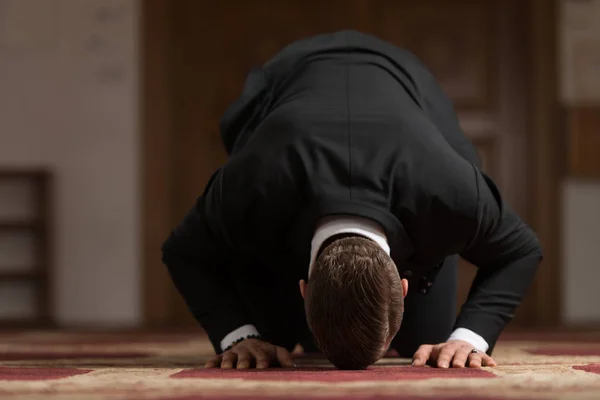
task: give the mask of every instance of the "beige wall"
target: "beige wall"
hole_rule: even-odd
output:
[[[600,322],[600,292],[597,287],[600,280],[600,182],[572,180],[566,182],[564,188],[564,211],[563,215],[564,235],[563,259],[565,296],[564,301],[564,319],[566,323],[575,324],[596,324]]]
[[[600,292],[596,287],[600,279],[600,179],[579,179],[572,175],[564,181],[563,192],[564,207],[562,219],[563,231],[563,285],[564,289],[563,306],[563,318],[566,323],[581,324],[600,324]],[[597,107],[600,113],[600,63],[600,0],[580,1],[560,0],[559,5],[559,29],[560,101],[565,108],[584,105]],[[576,141],[566,140],[572,144]]]
[[[47,166],[55,172],[55,288],[55,313],[59,322],[66,325],[128,326],[137,324],[140,318],[139,273],[139,192],[138,70],[137,1],[126,0],[0,0],[0,166]]]

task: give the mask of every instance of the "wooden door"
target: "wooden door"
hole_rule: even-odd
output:
[[[159,44],[169,57],[167,68],[170,78],[164,94],[170,97],[172,105],[169,116],[172,139],[170,150],[171,185],[168,200],[171,207],[171,224],[175,224],[193,203],[214,170],[226,160],[218,129],[219,119],[226,108],[239,94],[248,70],[263,63],[289,42],[314,34],[342,29],[355,29],[374,34],[416,53],[430,68],[455,103],[463,128],[473,140],[482,156],[484,167],[497,182],[506,197],[520,214],[526,217],[528,202],[527,194],[526,123],[527,110],[523,87],[525,79],[524,40],[523,2],[518,0],[405,0],[337,0],[309,3],[298,1],[277,2],[264,0],[211,2],[194,0],[162,2],[163,12],[148,18],[148,35],[152,36],[160,26],[168,31]],[[191,325],[195,324],[171,284],[163,302],[163,322],[172,325]],[[475,268],[462,262],[460,268],[459,302],[464,302]],[[519,312],[526,318],[532,311],[525,305]],[[153,25],[152,18],[162,18]]]
[[[412,51],[427,65],[454,102],[462,127],[474,143],[482,159],[484,170],[496,181],[505,197],[522,217],[527,218],[528,205],[527,190],[528,163],[526,130],[527,118],[527,57],[525,21],[527,2],[515,1],[428,0],[419,2],[407,1],[381,1],[374,8],[373,21],[380,36]],[[462,260],[459,269],[459,306],[464,303],[476,271],[475,267]],[[528,321],[533,309],[527,304],[523,304],[515,324]]]

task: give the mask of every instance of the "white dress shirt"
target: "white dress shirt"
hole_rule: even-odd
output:
[[[372,240],[376,243],[389,255],[390,249],[385,232],[380,225],[373,221],[368,219],[354,216],[331,216],[320,219],[311,243],[311,255],[309,267],[309,278],[318,252],[325,241],[332,236],[340,234],[349,233],[360,235]],[[476,349],[485,353],[489,347],[488,343],[478,334],[466,328],[458,328],[449,336],[448,341],[457,340],[461,340],[469,343]],[[225,336],[221,342],[221,349],[225,349],[240,338],[252,335],[259,335],[258,330],[252,325],[244,325]]]

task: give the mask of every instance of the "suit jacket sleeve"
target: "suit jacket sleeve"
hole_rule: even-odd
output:
[[[207,189],[183,220],[173,231],[162,247],[164,262],[176,287],[192,314],[207,333],[217,354],[221,352],[220,342],[227,334],[244,325],[253,323],[247,319],[239,299],[233,288],[228,268],[234,260],[225,236],[219,232],[218,191]]]
[[[512,320],[515,310],[521,302],[532,282],[542,256],[536,235],[510,208],[508,204],[502,202],[498,189],[490,178],[476,168],[476,172],[479,195],[478,210],[479,229],[473,241],[461,255],[468,261],[477,266],[478,270],[467,300],[462,308],[456,323],[456,328],[467,328],[482,336],[490,346],[488,353],[492,352],[494,345],[505,326]]]

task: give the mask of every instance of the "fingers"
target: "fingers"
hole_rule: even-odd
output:
[[[229,351],[225,353],[224,354],[222,358],[221,367],[223,369],[232,369],[235,364],[236,364],[237,358],[237,354],[231,351]]]
[[[412,365],[415,366],[424,366],[427,362],[431,354],[433,349],[433,345],[421,345],[415,353],[413,357],[413,360]]]
[[[468,350],[466,357],[465,358],[463,354],[464,348],[462,348],[455,353],[453,364],[452,362],[453,367],[458,368],[466,367],[473,368],[479,368],[483,366],[494,367],[497,365],[493,358],[485,353],[481,352],[475,353],[471,352],[472,348]]]
[[[458,349],[458,346],[451,344],[445,344],[441,349],[437,358],[437,367],[442,368],[448,368],[455,354]]]
[[[463,347],[458,348],[454,354],[454,356],[452,362],[452,367],[455,368],[463,368],[468,365],[467,364],[468,358],[469,360],[470,353],[472,349],[471,348],[462,346]]]
[[[270,358],[267,353],[260,349],[254,349],[250,350],[243,347],[239,347],[217,356],[210,360],[205,364],[205,368],[214,368],[231,369],[235,367],[237,369],[246,369],[251,368],[253,361],[256,360],[256,368],[267,368],[270,362]]]
[[[481,353],[470,353],[469,356],[469,368],[481,368]]]
[[[260,348],[255,348],[257,349],[253,349],[253,353],[256,359],[256,368],[259,369],[264,369],[269,367],[272,359],[267,352]]]
[[[481,357],[482,363],[481,365],[490,367],[494,367],[497,366],[497,365],[494,359],[490,356],[486,354],[481,353]]]
[[[237,355],[237,369],[247,369],[251,367],[251,364],[253,360],[253,355],[248,349],[241,347],[238,349],[234,349],[234,351]]]
[[[494,367],[497,365],[493,358],[486,354],[481,352],[479,353],[470,353],[469,358],[468,366],[471,368],[479,368],[483,366]]]
[[[413,357],[413,366],[423,366],[428,363],[433,366],[441,368],[449,368],[451,364],[455,368],[462,368],[466,367],[475,368],[479,368],[483,366],[494,367],[497,365],[493,358],[483,352],[472,352],[473,348],[470,343],[463,341],[451,341],[435,345],[422,345],[415,353]]]
[[[285,348],[281,347],[277,346],[279,347],[276,347],[276,355],[277,359],[282,367],[290,368],[294,367],[294,362],[291,355]]]
[[[266,343],[257,345],[249,346],[236,346],[232,349],[222,354],[216,356],[205,363],[205,368],[240,369],[246,369],[251,368],[255,361],[256,369],[262,369],[269,368],[273,361],[277,361],[282,367],[295,367],[291,353],[284,348]]]
[[[218,368],[220,365],[222,360],[222,356],[221,355],[217,355],[217,356],[213,358],[205,363],[205,368]]]

